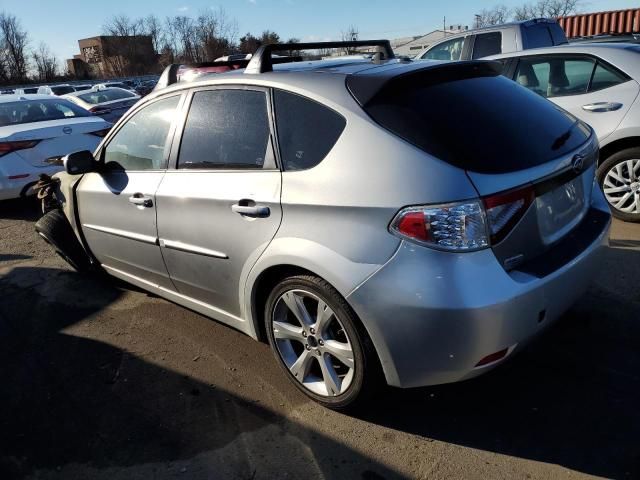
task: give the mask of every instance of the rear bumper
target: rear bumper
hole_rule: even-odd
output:
[[[454,382],[474,377],[488,371],[504,359],[481,367],[476,366],[480,360],[493,353],[506,349],[510,355],[559,318],[586,290],[598,266],[601,248],[607,245],[611,218],[602,194],[596,187],[592,205],[599,215],[600,224],[589,243],[576,250],[580,254],[560,260],[562,266],[541,276],[531,272],[517,271],[505,272],[490,249],[461,254],[441,252],[404,242],[391,260],[349,296],[348,300],[362,320],[377,350],[388,384],[400,387],[414,387]]]
[[[19,198],[23,193],[26,187],[35,183],[39,180],[39,175],[43,173],[48,175],[52,175],[62,170],[61,166],[39,167],[35,167],[27,164],[21,159],[13,159],[3,158],[0,162],[0,200],[5,200]],[[20,178],[10,178],[16,176]],[[13,154],[9,154],[8,157]]]

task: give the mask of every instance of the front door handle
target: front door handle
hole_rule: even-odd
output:
[[[241,215],[253,218],[264,218],[270,216],[270,211],[269,207],[261,205],[252,205],[248,204],[253,202],[249,200],[242,200],[237,203],[231,206],[232,211]]]
[[[583,110],[596,113],[606,112],[619,110],[624,105],[617,102],[595,102],[597,103],[587,104],[582,106]]]
[[[136,193],[129,197],[129,202],[135,205],[139,206],[148,207],[152,207],[153,205],[153,201],[151,197],[143,195],[142,193]]]

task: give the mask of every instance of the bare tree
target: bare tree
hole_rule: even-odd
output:
[[[150,36],[152,40],[154,51],[159,54],[164,46],[164,34],[161,22],[159,18],[153,14],[151,14],[146,17],[142,20],[143,25],[144,33]]]
[[[260,39],[252,35],[251,33],[247,32],[244,36],[240,38],[239,45],[239,49],[241,53],[252,54],[260,47],[262,43]]]
[[[49,82],[54,80],[58,75],[58,60],[52,53],[44,42],[41,42],[36,50],[32,52],[32,54],[35,64],[38,80],[44,82]]]
[[[475,28],[478,28],[506,23],[508,21],[512,11],[506,5],[497,5],[488,9],[484,9],[475,15]]]
[[[346,30],[341,32],[341,41],[357,41],[359,38],[359,32],[356,26],[350,25]],[[355,49],[347,46],[344,50],[345,55],[349,55],[355,53],[356,51]]]
[[[514,9],[514,20],[526,20],[539,17],[554,18],[570,15],[576,13],[583,3],[583,0],[540,0],[534,3],[528,3]]]
[[[27,79],[28,62],[27,57],[28,35],[26,31],[22,29],[20,22],[14,15],[2,12],[0,15],[0,56],[3,60],[0,60],[6,70],[6,75],[11,81],[22,82]]]

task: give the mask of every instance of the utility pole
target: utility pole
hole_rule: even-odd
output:
[[[479,14],[475,14],[475,27],[477,30],[480,26],[480,23],[481,15]]]
[[[447,33],[446,30],[446,16],[444,16],[443,19],[443,33],[445,37]]]

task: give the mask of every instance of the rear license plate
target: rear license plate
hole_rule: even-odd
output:
[[[539,230],[542,238],[545,244],[553,243],[563,236],[580,221],[585,211],[588,200],[585,195],[585,191],[582,174],[572,180],[536,198],[537,214]]]

